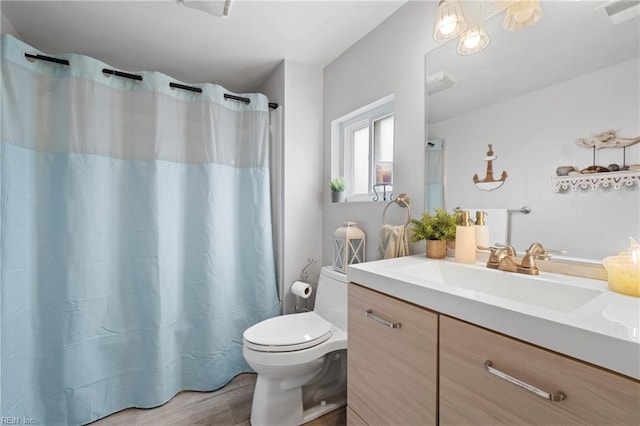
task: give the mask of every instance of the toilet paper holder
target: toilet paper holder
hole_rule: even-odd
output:
[[[312,265],[316,263],[315,259],[311,257],[307,258],[307,263],[302,269],[300,274],[299,281],[305,283],[310,283],[309,281],[310,269]],[[307,304],[307,298],[302,298],[295,295],[295,303],[294,308],[296,313],[305,312],[310,312]],[[302,299],[305,305],[301,307],[298,306],[298,299]]]

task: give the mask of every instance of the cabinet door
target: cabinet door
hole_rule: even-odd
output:
[[[348,303],[348,406],[369,425],[436,425],[437,392],[437,315],[421,308],[354,284],[349,284]],[[379,320],[401,325],[397,328],[392,328],[383,324]]]
[[[369,426],[349,407],[347,407],[346,411],[347,425],[350,426]]]
[[[604,370],[569,358],[442,315],[440,321],[440,425],[514,425],[518,424],[539,425],[631,425],[636,426],[640,424],[640,382]],[[567,399],[553,402],[534,393],[534,389],[526,389],[495,374],[504,373],[551,395],[561,391]],[[495,373],[489,372],[485,366],[486,361],[491,361]]]

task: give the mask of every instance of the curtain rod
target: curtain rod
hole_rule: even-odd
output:
[[[245,104],[249,104],[251,102],[249,98],[228,94],[224,94],[224,98],[226,99],[233,100],[245,103]],[[270,102],[269,101],[268,106],[273,109],[277,109],[279,104]]]
[[[133,74],[111,69],[103,68],[101,72],[105,74],[114,75],[120,77],[132,79],[138,81],[142,81],[143,79],[144,78],[140,75]]]
[[[35,59],[51,62],[68,66],[70,64],[68,60],[51,57],[46,56],[38,54],[34,54],[26,53],[24,55],[26,58]]]
[[[69,66],[70,62],[65,59],[61,59],[38,54],[25,53],[24,56],[30,59],[36,59]],[[102,73],[135,80],[138,81],[143,81],[143,76],[124,72],[113,69],[103,68]],[[194,87],[172,82],[168,83],[171,88],[177,88],[198,93],[202,93],[202,89],[198,87]],[[249,98],[228,94],[224,94],[224,99],[233,100],[245,103],[246,104],[250,104],[251,100]],[[278,104],[270,102],[268,104],[269,108],[274,109],[278,109]]]

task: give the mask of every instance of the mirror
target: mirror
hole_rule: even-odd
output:
[[[503,12],[484,21],[490,40],[488,47],[478,54],[462,56],[456,52],[457,39],[442,43],[425,55],[427,140],[442,140],[444,144],[445,172],[444,196],[446,208],[514,210],[508,217],[510,241],[518,251],[523,251],[536,240],[549,249],[565,249],[568,257],[599,259],[628,249],[628,236],[638,239],[640,233],[640,183],[620,188],[583,189],[555,192],[556,169],[561,166],[574,166],[578,171],[591,165],[640,164],[640,143],[623,149],[592,150],[576,144],[576,140],[611,130],[617,131],[620,137],[631,138],[640,136],[640,17],[614,23],[620,16],[609,17],[603,7],[612,2],[594,1],[571,2],[541,1],[543,15],[541,21],[527,29],[509,32],[502,28]],[[473,175],[484,176],[487,165],[485,158],[489,143],[496,153],[492,169],[498,173],[505,169],[509,177],[500,188],[487,192],[474,187]],[[518,213],[524,205],[532,208],[529,214]],[[482,7],[485,2],[472,2]],[[436,92],[438,86],[447,88]]]

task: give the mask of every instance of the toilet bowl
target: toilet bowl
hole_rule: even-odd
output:
[[[252,426],[273,425],[283,426],[303,424],[346,404],[347,308],[347,294],[346,275],[323,266],[318,284],[314,311],[280,316],[265,320],[245,330],[243,337],[243,354],[247,362],[258,374],[252,403],[251,422]]]

